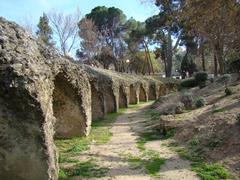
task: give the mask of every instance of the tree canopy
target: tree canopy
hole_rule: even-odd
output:
[[[44,13],[40,19],[38,25],[37,36],[40,41],[49,46],[53,46],[53,36],[56,41],[56,46],[60,44],[60,49],[63,55],[67,55],[72,50],[74,45],[79,37],[80,41],[78,44],[77,57],[86,63],[100,67],[107,68],[113,64],[116,71],[126,72],[126,66],[133,65],[139,68],[138,70],[132,69],[136,73],[146,73],[142,68],[141,64],[145,64],[148,75],[158,70],[155,68],[156,62],[163,68],[167,77],[171,77],[172,72],[180,70],[180,64],[182,64],[182,73],[187,73],[192,74],[191,66],[196,65],[199,70],[207,71],[222,74],[233,69],[237,71],[233,66],[240,61],[240,37],[238,34],[240,27],[239,15],[240,17],[240,3],[236,0],[231,0],[227,1],[223,0],[193,0],[147,0],[158,8],[158,14],[152,16],[148,18],[143,22],[138,21],[131,17],[129,20],[121,9],[114,7],[98,6],[94,8],[80,20],[78,14],[65,15],[61,13],[52,12],[47,15]],[[155,58],[153,55],[153,47],[154,49]],[[126,59],[131,63],[126,63]]]
[[[37,24],[38,29],[36,33],[38,38],[40,41],[41,42],[48,46],[54,45],[53,44],[52,37],[53,33],[52,29],[49,24],[49,20],[46,14],[44,13],[43,12],[43,16],[40,17],[38,25]]]

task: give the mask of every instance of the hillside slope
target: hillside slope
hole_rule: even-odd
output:
[[[240,179],[240,122],[239,118],[240,108],[240,82],[238,77],[233,77],[229,87],[233,91],[233,95],[225,96],[225,88],[220,78],[213,83],[209,83],[208,86],[202,89],[196,88],[179,92],[160,98],[153,106],[152,115],[154,119],[158,119],[152,123],[151,127],[161,134],[165,132],[165,134],[174,129],[175,133],[171,140],[170,146],[177,146],[179,154],[184,158],[190,159],[195,163],[200,161],[206,163],[217,163],[222,165],[231,172],[232,175],[239,179]],[[181,107],[181,100],[186,93],[192,98],[194,102],[201,97],[205,99],[206,105],[200,108],[193,107],[189,109],[182,110]],[[175,113],[176,107],[180,107],[182,112]],[[179,147],[184,148],[179,151]]]

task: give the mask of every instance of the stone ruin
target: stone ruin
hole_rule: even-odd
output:
[[[16,24],[0,17],[0,175],[1,179],[26,179],[43,180],[48,179],[55,180],[58,176],[58,155],[54,143],[54,138],[70,138],[78,136],[87,136],[90,132],[92,120],[102,120],[108,112],[117,112],[119,108],[127,108],[129,104],[136,104],[142,101],[154,100],[161,96],[166,94],[168,87],[160,81],[151,77],[122,74],[107,70],[99,69],[79,64],[63,58],[55,51],[43,46]],[[171,84],[171,89],[175,86]]]

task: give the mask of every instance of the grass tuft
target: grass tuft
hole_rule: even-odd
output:
[[[60,154],[59,159],[59,163],[78,163],[79,161],[70,157],[65,156],[64,154]]]
[[[166,132],[166,134],[160,134],[158,131],[154,131],[142,133],[141,132],[140,137],[137,142],[137,146],[140,151],[144,151],[145,149],[144,145],[149,141],[161,140],[165,140],[170,138],[174,136],[176,132],[176,129],[174,128]]]
[[[192,170],[196,172],[203,180],[212,180],[223,179],[227,179],[230,177],[230,173],[220,164],[214,163],[207,164],[209,163],[205,163],[202,155],[203,153],[202,149],[197,146],[200,144],[200,141],[198,137],[196,136],[195,135],[191,141],[190,140],[188,147],[189,147],[189,151],[185,148],[181,148],[176,146],[172,146],[173,149],[178,153],[181,158],[188,160],[192,162]]]
[[[212,111],[212,113],[216,113],[223,112],[226,110],[222,108],[214,108]]]
[[[79,161],[73,158],[78,156],[83,152],[89,149],[91,143],[101,144],[105,144],[106,143],[111,139],[112,135],[111,131],[110,133],[110,128],[112,124],[116,120],[118,116],[123,114],[125,111],[125,109],[120,109],[119,112],[115,113],[109,113],[104,119],[100,121],[96,121],[92,123],[92,129],[90,135],[87,137],[79,137],[68,139],[61,139],[55,140],[55,143],[59,151],[59,163],[74,163],[74,167],[70,169],[61,169],[59,175],[62,179],[66,179],[69,177],[76,176],[80,175],[86,177],[97,177],[101,175],[101,173],[105,172],[106,168],[95,167],[95,164],[91,162],[79,163]]]
[[[102,168],[100,167],[96,164],[90,160],[85,162],[79,163],[77,163],[73,168],[69,169],[61,169],[59,175],[59,180],[71,177],[80,176],[80,177],[95,178],[93,177],[98,178],[102,177],[107,173],[108,169],[109,168]]]
[[[157,176],[158,173],[161,167],[165,162],[165,159],[161,158],[157,152],[153,151],[146,151],[140,156],[134,156],[130,154],[125,154],[124,156],[129,163],[131,167],[135,169],[138,168],[144,168],[147,174],[151,176]]]
[[[193,167],[193,170],[204,180],[209,180],[224,179],[228,179],[230,176],[229,172],[220,164],[214,163],[216,164],[212,164],[202,163]]]

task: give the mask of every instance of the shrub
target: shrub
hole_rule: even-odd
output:
[[[236,73],[240,72],[240,59],[238,58],[236,59],[231,61],[228,66],[228,72],[235,73]]]
[[[194,78],[200,89],[206,87],[206,82],[208,78],[208,74],[205,72],[199,72],[195,74]]]
[[[231,75],[229,74],[224,74],[224,75],[220,77],[217,81],[217,82],[222,83],[224,83],[225,87],[227,88],[227,87],[231,80]]]
[[[200,90],[201,89],[207,86],[206,81],[203,81],[205,82],[201,82],[199,85]]]
[[[225,95],[228,96],[232,95],[233,93],[231,89],[227,87],[225,90]]]
[[[194,101],[193,94],[188,92],[186,92],[182,95],[181,100],[181,101],[187,109],[191,109],[193,107]]]
[[[184,112],[184,104],[180,102],[176,104],[175,109],[175,114],[180,114]]]
[[[196,83],[195,79],[191,78],[192,79],[187,79],[182,81],[180,85],[181,90],[182,89],[187,88],[192,88],[198,86],[197,81]]]
[[[201,97],[200,97],[196,100],[195,105],[198,109],[199,108],[202,107],[206,105],[206,101],[205,98]]]
[[[208,74],[205,72],[200,72],[196,73],[194,77],[196,82],[197,82],[198,86],[199,85],[203,82],[206,82],[208,78]]]
[[[205,72],[199,72],[195,74],[194,78],[187,79],[182,81],[180,85],[180,87],[181,89],[186,88],[191,88],[199,86],[201,88],[206,87],[206,82],[208,78],[208,74]]]

